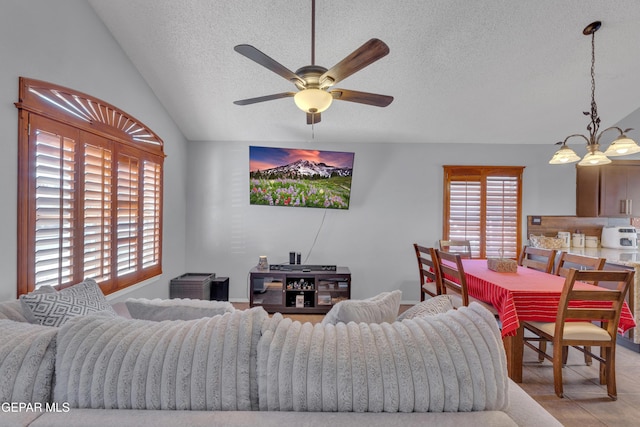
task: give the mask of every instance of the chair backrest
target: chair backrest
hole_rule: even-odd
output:
[[[437,261],[436,249],[419,245],[420,244],[414,243],[414,248],[416,255],[420,276],[421,296],[421,300],[424,300],[424,292],[428,293],[432,297],[441,294],[440,274],[438,274],[439,268]],[[429,290],[424,286],[429,283],[434,283],[434,291]]]
[[[548,273],[552,273],[552,271],[557,250],[551,249],[538,248],[530,246],[524,246],[518,261],[518,265],[523,266]]]
[[[555,275],[567,277],[570,269],[573,268],[580,270],[602,270],[606,262],[606,258],[599,258],[576,254],[573,254],[565,252],[561,252],[555,271]],[[597,281],[592,283],[597,286]]]
[[[463,258],[472,258],[471,246],[470,241],[464,240],[439,240],[439,249],[445,252],[459,254]]]
[[[596,270],[577,270],[571,267],[566,277],[558,308],[555,335],[561,338],[564,323],[567,319],[574,320],[603,321],[603,328],[607,330],[614,344],[616,338],[619,320],[625,297],[632,283],[635,272],[630,270],[618,271]],[[614,289],[609,289],[598,287],[591,290],[575,290],[574,286],[576,281],[585,282],[618,282]],[[579,303],[581,301],[611,302],[601,307],[589,307]]]
[[[462,300],[462,305],[467,306],[469,305],[469,299],[466,280],[461,255],[438,250],[436,250],[436,259],[438,264],[440,277],[440,282],[442,293],[445,294],[451,291],[459,295]]]

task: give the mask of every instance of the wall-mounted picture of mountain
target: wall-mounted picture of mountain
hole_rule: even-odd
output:
[[[260,205],[304,207],[341,209],[348,209],[350,198],[354,153],[300,149],[292,149],[250,146],[250,204]]]

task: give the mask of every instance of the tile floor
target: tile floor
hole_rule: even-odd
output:
[[[525,347],[523,378],[522,388],[567,427],[576,426],[582,427],[599,426],[631,426],[640,425],[640,354],[617,345],[616,353],[616,374],[618,399],[614,402],[607,396],[606,385],[599,385],[598,374],[599,365],[595,360],[591,367],[584,364],[583,354],[576,350],[570,350],[567,365],[563,370],[564,398],[558,398],[554,393],[552,365],[548,360],[541,364],[537,362],[537,353]]]

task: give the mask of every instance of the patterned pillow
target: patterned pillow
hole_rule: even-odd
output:
[[[97,283],[92,279],[85,279],[85,281],[55,293],[45,293],[22,295],[20,299],[26,318],[32,323],[48,326],[61,326],[71,318],[101,312],[113,316],[117,315],[105,297]]]
[[[395,290],[391,292],[384,292],[371,298],[363,300],[343,300],[333,306],[323,319],[322,324],[327,324],[348,323],[352,321],[358,323],[382,323],[384,322],[391,323],[396,319],[399,310],[401,295],[401,290]]]
[[[432,298],[428,299],[413,306],[408,309],[396,318],[397,321],[401,321],[405,319],[412,319],[418,317],[431,316],[449,311],[454,308],[451,297],[450,295],[439,295]]]

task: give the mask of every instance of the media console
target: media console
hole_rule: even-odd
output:
[[[250,307],[261,306],[268,312],[322,314],[329,311],[333,305],[342,300],[350,299],[351,275],[348,267],[326,266],[313,266],[294,264],[281,264],[269,270],[260,270],[255,267],[250,271]]]

